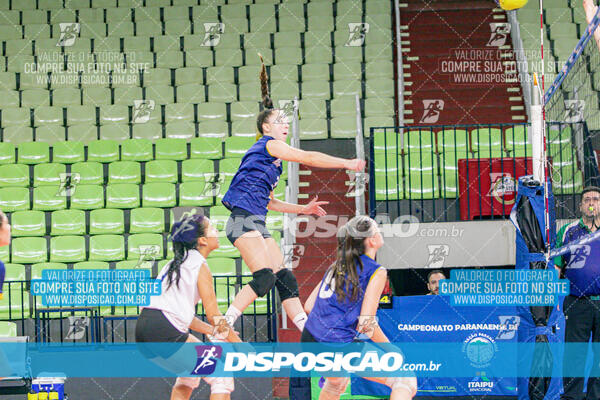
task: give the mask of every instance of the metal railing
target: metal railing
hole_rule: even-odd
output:
[[[412,215],[422,222],[454,221],[461,220],[508,218],[516,194],[515,178],[532,173],[530,141],[528,137],[528,123],[514,124],[457,125],[451,126],[414,126],[371,128],[370,157],[370,216],[387,214],[391,220],[401,216]],[[570,218],[577,213],[578,196],[584,185],[594,183],[598,177],[598,169],[585,123],[548,123],[550,168],[556,203],[557,218]],[[582,145],[578,146],[582,139],[577,139],[578,132],[584,132]]]

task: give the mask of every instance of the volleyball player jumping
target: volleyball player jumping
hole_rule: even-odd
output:
[[[205,334],[213,341],[224,339],[230,342],[242,342],[235,331],[227,326],[218,308],[216,296],[214,291],[212,275],[206,261],[207,256],[219,246],[218,233],[207,218],[201,215],[193,215],[173,224],[171,235],[173,243],[174,258],[162,268],[158,276],[162,281],[162,291],[160,295],[152,297],[150,305],[142,309],[136,325],[136,342],[152,342],[173,343],[202,342],[195,336],[189,333],[189,329]],[[232,377],[203,377],[211,387],[211,400],[228,400],[234,389],[234,381]],[[171,400],[188,400],[194,389],[199,386],[200,377],[178,377],[172,391]],[[161,354],[156,347],[140,345],[140,349],[148,357],[163,365],[175,365],[178,371],[180,366],[174,356],[175,349],[167,349],[168,354]],[[220,330],[200,320],[195,314],[195,307],[201,301],[210,323],[220,325]]]
[[[375,221],[367,216],[355,216],[338,231],[337,257],[335,263],[330,266],[320,284],[315,287],[305,304],[305,310],[309,315],[301,338],[302,342],[352,343],[359,334],[364,334],[375,342],[390,342],[378,325],[376,315],[380,297],[387,279],[387,271],[374,260],[377,251],[384,243],[383,238]],[[390,400],[410,400],[417,392],[417,382],[415,377],[390,377],[384,378],[368,377],[367,379],[389,386],[392,390]],[[337,400],[345,391],[350,380],[349,376],[348,377],[326,378],[319,400]],[[302,378],[295,378],[296,382]]]
[[[278,183],[282,171],[281,160],[300,163],[314,167],[363,171],[366,161],[358,159],[343,159],[312,151],[305,151],[289,146],[286,142],[289,126],[287,118],[282,110],[274,109],[267,87],[267,74],[263,61],[260,76],[263,109],[257,117],[257,142],[246,152],[226,194],[221,202],[232,212],[226,226],[228,240],[240,251],[242,257],[252,273],[253,278],[237,295],[226,313],[226,318],[231,325],[256,298],[265,296],[276,285],[283,307],[299,330],[302,331],[307,317],[302,307],[299,297],[297,280],[291,271],[283,266],[283,257],[277,242],[272,238],[265,225],[267,211],[271,210],[285,213],[327,215],[321,206],[328,203],[314,198],[306,205],[293,204],[275,199],[272,193]]]

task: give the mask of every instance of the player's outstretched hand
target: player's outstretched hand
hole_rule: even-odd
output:
[[[327,201],[318,201],[318,196],[315,196],[308,204],[304,206],[300,213],[301,214],[314,214],[318,216],[324,216],[328,213],[321,207],[321,205],[325,205],[330,203]]]
[[[352,159],[347,161],[346,169],[352,170],[358,172],[359,172],[363,171],[366,165],[366,161],[365,160],[357,159]]]

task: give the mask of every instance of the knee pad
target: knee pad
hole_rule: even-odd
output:
[[[200,382],[200,378],[198,377],[178,377],[176,380],[176,385],[180,385],[188,387],[193,390],[197,388],[198,387]]]
[[[211,394],[231,394],[234,390],[234,379],[231,377],[206,377],[202,379],[204,379],[206,383],[210,385],[211,389]]]
[[[401,388],[406,390],[414,397],[417,392],[417,379],[414,377],[388,377],[386,380],[386,385],[390,387],[392,391]]]
[[[272,289],[275,284],[276,280],[275,274],[273,272],[270,268],[263,268],[253,273],[253,279],[249,283],[250,286],[259,297],[263,297]]]
[[[342,378],[327,378],[323,386],[323,390],[333,395],[337,396],[341,396],[345,392],[348,385],[350,381],[350,377],[344,377]]]
[[[293,273],[288,268],[283,268],[275,274],[277,279],[275,283],[279,293],[280,299],[282,301],[299,296],[298,284],[296,279]]]

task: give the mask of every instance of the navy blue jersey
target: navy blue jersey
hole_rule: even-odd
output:
[[[573,245],[570,252],[555,260],[556,265],[564,268],[564,275],[570,282],[570,294],[578,297],[583,296],[600,295],[600,241],[596,240],[587,244],[581,245]],[[561,247],[592,233],[584,223],[580,220],[564,226],[558,232],[557,237],[556,246]]]
[[[266,215],[267,211],[267,206],[270,201],[270,194],[276,187],[282,172],[281,160],[269,154],[266,145],[270,140],[277,140],[269,136],[262,136],[246,153],[242,159],[240,166],[232,181],[228,190],[222,200],[223,205],[231,210],[235,207],[241,208],[255,215]]]
[[[344,302],[339,302],[337,295],[334,290],[328,283],[330,280],[330,274],[326,274],[320,285],[319,293],[312,310],[309,315],[305,327],[319,342],[338,342],[347,343],[352,342],[357,335],[356,330],[365,292],[368,284],[376,271],[384,268],[371,258],[363,254],[360,258],[363,264],[362,271],[357,260],[355,264],[359,276],[360,290],[356,300],[351,301],[351,293],[352,289],[351,284],[346,293],[348,293]]]

